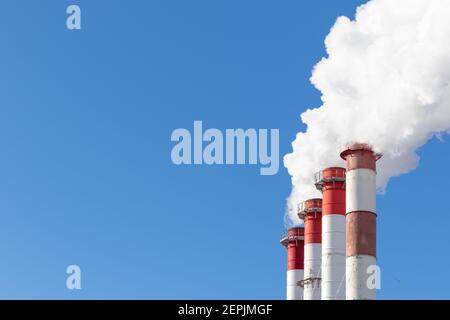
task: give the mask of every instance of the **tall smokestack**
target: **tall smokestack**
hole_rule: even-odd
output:
[[[303,300],[303,288],[298,284],[303,280],[304,276],[304,227],[295,227],[288,230],[288,234],[279,241],[287,248],[287,300]]]
[[[304,288],[304,300],[320,300],[321,296],[321,271],[321,249],[322,235],[322,199],[310,199],[301,204],[300,203],[298,217],[304,221],[305,235],[305,258],[304,262],[305,266],[305,275],[302,283]]]
[[[322,277],[321,300],[345,300],[345,250],[346,240],[345,236],[346,220],[345,216],[346,212],[346,198],[345,183],[346,169],[338,167],[331,167],[315,174],[316,186],[323,194],[322,211]]]
[[[294,223],[298,222],[295,210],[298,203],[316,196],[316,190],[311,185],[311,174],[327,167],[339,166],[341,162],[339,154],[349,142],[362,141],[384,155],[377,169],[377,189],[386,190],[389,178],[410,172],[418,166],[420,159],[416,151],[428,141],[434,138],[447,137],[450,132],[450,47],[447,42],[450,37],[450,1],[438,0],[371,0],[357,8],[354,18],[339,17],[325,40],[326,54],[313,69],[311,82],[320,91],[322,104],[319,108],[309,108],[300,115],[306,130],[295,135],[292,153],[285,155],[284,162],[292,178],[293,189],[288,201],[287,218]]]
[[[368,268],[377,264],[376,255],[376,162],[382,156],[374,153],[370,146],[363,144],[354,144],[341,153],[341,157],[345,160],[347,165],[346,184],[346,295],[346,300],[372,300],[376,299],[376,289],[368,286],[368,281],[369,277]]]

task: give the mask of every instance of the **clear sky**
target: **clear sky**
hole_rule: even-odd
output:
[[[365,1],[260,1],[199,1],[131,1],[1,0],[0,8],[0,298],[253,299],[285,299],[286,255],[278,240],[284,229],[283,219],[285,202],[290,190],[290,178],[282,165],[277,176],[260,176],[258,166],[175,166],[170,159],[172,131],[177,128],[192,128],[194,120],[201,120],[206,128],[280,128],[280,156],[291,151],[290,143],[303,127],[298,116],[305,109],[320,106],[320,95],[309,82],[312,67],[325,54],[323,40],[339,14],[353,17],[356,6]],[[420,150],[421,164],[416,171],[391,181],[386,194],[378,197],[378,259],[383,272],[379,299],[419,299],[450,298],[449,249],[450,204],[449,199],[450,151],[448,135],[441,141],[435,139]],[[82,31],[69,31],[66,27],[66,6],[77,3],[82,9]],[[78,264],[82,271],[82,290],[66,290],[66,266]]]

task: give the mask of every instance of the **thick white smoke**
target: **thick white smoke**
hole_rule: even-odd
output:
[[[378,165],[378,189],[384,190],[390,178],[411,171],[417,167],[419,160],[416,150],[434,136],[449,132],[450,126],[450,0],[372,0],[357,9],[356,18],[352,21],[346,17],[339,17],[325,41],[328,57],[321,60],[314,68],[311,81],[322,94],[323,106],[302,113],[301,119],[307,126],[306,132],[298,134],[293,144],[293,152],[285,156],[284,162],[292,178],[293,190],[288,202],[288,224],[300,222],[295,214],[297,203],[321,194],[313,187],[313,174],[326,167],[345,165],[339,156],[344,147],[353,142],[361,142],[371,144],[376,151],[384,154]]]

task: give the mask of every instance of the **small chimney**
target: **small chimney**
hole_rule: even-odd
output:
[[[320,300],[321,296],[321,258],[322,250],[321,246],[322,240],[322,199],[310,199],[299,205],[298,214],[300,219],[304,220],[305,236],[305,258],[304,262],[305,268],[305,273],[303,281],[301,283],[304,288],[304,300]]]
[[[345,185],[346,169],[338,167],[331,167],[315,174],[316,188],[321,191],[323,195],[322,210],[322,270],[321,275],[322,277],[321,300],[345,300],[345,272],[346,258],[345,252],[346,240],[345,236],[346,226],[346,220],[345,216],[346,212],[346,196]]]
[[[289,229],[287,235],[282,238],[280,242],[287,248],[287,300],[303,300],[303,288],[299,284],[304,278],[304,227],[295,227]]]
[[[376,300],[376,289],[368,286],[368,281],[370,274],[368,275],[369,267],[377,265],[376,252],[376,161],[380,159],[382,155],[374,153],[370,146],[363,144],[354,144],[341,153],[341,157],[345,160],[347,165],[346,184],[346,300]]]

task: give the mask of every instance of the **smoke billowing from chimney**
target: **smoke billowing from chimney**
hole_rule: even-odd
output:
[[[307,126],[306,132],[299,133],[292,144],[293,152],[285,156],[284,162],[292,178],[293,189],[288,202],[288,224],[300,223],[296,210],[297,204],[307,199],[321,196],[314,186],[314,173],[327,167],[344,165],[339,157],[340,151],[350,144],[356,142],[369,143],[375,151],[383,154],[383,158],[378,164],[377,188],[384,190],[390,178],[409,172],[417,167],[419,160],[416,150],[433,137],[450,132],[450,0],[372,0],[357,9],[356,18],[352,21],[346,17],[339,17],[325,41],[328,57],[321,60],[314,68],[311,81],[322,94],[322,106],[302,113],[301,119]]]

